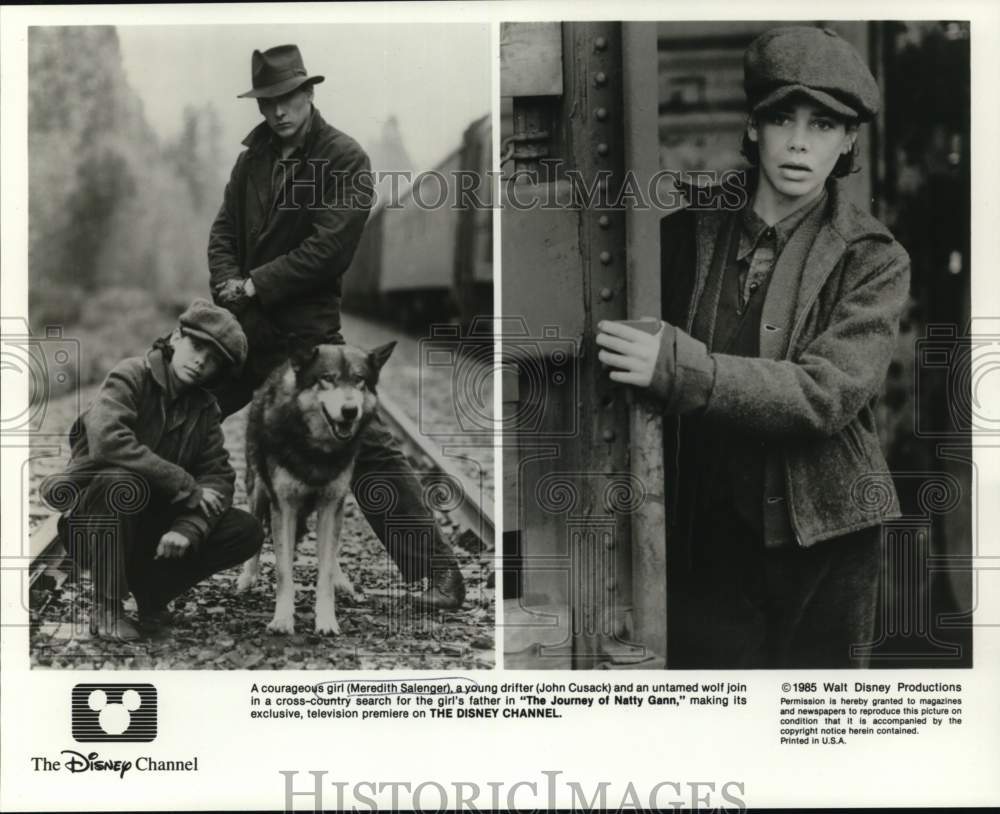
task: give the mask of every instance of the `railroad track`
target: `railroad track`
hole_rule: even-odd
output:
[[[444,455],[436,444],[422,433],[416,425],[391,398],[383,395],[379,399],[383,415],[400,444],[403,453],[425,477],[443,477],[459,487],[458,504],[446,511],[450,519],[463,533],[470,533],[478,539],[486,551],[495,551],[494,520],[482,483],[476,484],[456,466],[454,460]],[[63,568],[67,554],[58,534],[58,515],[51,515],[30,534],[30,588],[37,590],[45,587],[44,576],[58,585],[67,578]]]
[[[467,598],[462,610],[425,615],[415,611],[407,598],[424,586],[404,581],[353,499],[348,501],[341,537],[341,563],[356,585],[357,601],[338,607],[343,633],[338,637],[319,637],[310,632],[316,564],[314,521],[297,547],[297,632],[289,636],[270,636],[264,627],[273,610],[273,549],[265,544],[260,589],[241,594],[235,592],[237,568],[219,573],[173,601],[175,623],[170,634],[132,646],[86,635],[92,600],[89,572],[77,573],[58,536],[55,516],[46,515],[37,495],[41,480],[62,470],[65,450],[32,460],[30,512],[30,649],[32,666],[51,668],[126,669],[491,669],[495,662],[493,448],[469,441],[457,425],[453,435],[424,435],[416,415],[428,415],[436,432],[446,432],[456,408],[452,370],[421,365],[419,341],[383,326],[345,314],[345,333],[360,347],[374,347],[394,339],[399,342],[378,387],[383,419],[425,485],[425,493],[444,539],[450,543],[466,580]],[[244,508],[244,414],[237,414],[222,425],[237,478],[235,504]],[[97,388],[87,387],[75,400],[50,404],[52,422],[67,425],[76,417],[76,405],[88,402]]]
[[[464,460],[450,457],[419,432],[395,403],[389,402],[382,415],[422,479],[443,536],[450,542],[467,584],[466,602],[461,610],[424,615],[412,607],[407,597],[423,586],[403,581],[352,499],[347,505],[341,537],[341,563],[355,584],[356,598],[337,603],[342,632],[338,637],[320,637],[311,632],[312,594],[317,564],[314,524],[296,547],[296,633],[286,636],[270,636],[264,628],[273,608],[273,550],[266,544],[261,561],[263,580],[259,588],[240,595],[235,592],[236,568],[207,579],[173,602],[175,622],[169,634],[128,645],[87,635],[93,600],[88,572],[79,573],[63,549],[53,515],[38,524],[31,538],[31,657],[33,666],[93,669],[491,669],[494,664],[493,514],[475,485],[486,478],[470,476]],[[238,423],[225,428],[231,452],[240,453],[243,433]],[[238,501],[242,504],[242,489],[237,489]],[[241,479],[239,460],[233,462]]]
[[[421,433],[419,429],[397,404],[383,394],[379,398],[380,405],[393,433],[400,442],[403,453],[411,460],[418,471],[431,475],[443,475],[460,487],[459,503],[448,512],[453,522],[463,530],[473,533],[488,551],[495,550],[493,514],[485,497],[486,493],[482,483],[476,484],[456,466],[454,460],[444,455],[436,444]]]

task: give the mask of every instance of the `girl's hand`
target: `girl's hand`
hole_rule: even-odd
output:
[[[598,354],[598,359],[605,365],[612,368],[609,375],[611,380],[644,388],[649,387],[652,380],[659,349],[664,323],[660,322],[660,329],[654,335],[619,322],[607,320],[599,323],[596,342],[602,349]]]
[[[203,487],[200,505],[201,510],[209,517],[213,516],[222,512],[224,505],[224,498],[221,493],[208,487]]]
[[[174,559],[183,557],[190,548],[191,544],[189,539],[181,533],[174,531],[167,531],[160,539],[156,551],[154,559]]]

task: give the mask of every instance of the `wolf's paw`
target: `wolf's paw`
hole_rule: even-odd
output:
[[[334,577],[333,582],[335,590],[339,593],[354,593],[353,583],[345,573],[341,572],[339,574],[335,574]]]
[[[278,615],[276,614],[272,620],[267,626],[268,631],[275,634],[290,634],[294,633],[294,618],[290,615]]]
[[[236,593],[241,594],[250,590],[257,582],[257,573],[249,574],[246,572],[241,572],[237,580],[236,587]]]
[[[334,616],[323,619],[317,617],[315,625],[315,632],[319,635],[339,635],[341,632],[339,624]]]

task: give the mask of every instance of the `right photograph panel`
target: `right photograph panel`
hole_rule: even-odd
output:
[[[504,666],[515,669],[715,669],[972,667],[973,432],[990,419],[977,407],[971,371],[982,346],[970,316],[970,75],[968,22],[884,21],[510,23],[501,25],[501,257],[502,265]]]

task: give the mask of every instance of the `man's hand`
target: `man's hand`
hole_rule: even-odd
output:
[[[230,309],[236,309],[241,307],[249,301],[250,295],[247,290],[247,283],[249,283],[253,292],[252,281],[248,280],[243,280],[231,279],[226,281],[216,289],[216,295],[220,304]]]
[[[650,334],[619,322],[611,321],[603,321],[598,324],[599,333],[596,337],[596,342],[602,349],[598,355],[599,360],[606,366],[613,368],[609,374],[610,380],[644,388],[649,387],[652,380],[658,354],[663,327],[663,322],[656,334]]]
[[[181,533],[174,531],[168,531],[161,537],[156,550],[155,559],[172,559],[184,557],[191,545],[191,541]]]
[[[225,506],[225,499],[221,493],[209,487],[202,487],[201,501],[199,507],[209,518],[222,512]]]

